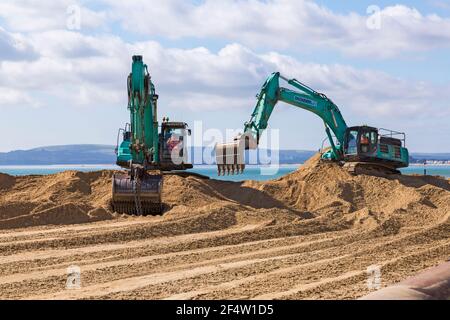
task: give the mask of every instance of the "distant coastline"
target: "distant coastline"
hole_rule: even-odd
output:
[[[18,150],[7,152],[0,152],[0,166],[47,166],[51,165],[64,166],[86,166],[91,165],[104,166],[115,165],[116,160],[115,149],[114,145],[64,145],[60,146],[52,146],[42,147],[26,150]],[[318,151],[308,150],[289,150],[285,149],[280,151],[277,157],[280,165],[287,165],[292,166],[299,165],[303,163]],[[416,153],[412,152],[410,155],[410,165],[422,165],[426,161],[428,165],[450,165],[450,153]],[[212,147],[191,147],[189,151],[192,159],[195,159],[196,155],[203,154],[213,155],[214,151]],[[267,150],[263,151],[270,157],[271,152]]]

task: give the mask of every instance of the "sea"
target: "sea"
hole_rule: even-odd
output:
[[[281,165],[277,167],[269,167],[247,166],[243,174],[235,175],[218,176],[216,166],[208,165],[199,165],[188,171],[204,175],[214,179],[234,181],[253,180],[258,180],[260,181],[274,179],[278,178],[296,170],[300,165]],[[103,170],[119,170],[120,167],[113,165],[29,165],[25,166],[0,166],[0,173],[4,173],[15,176],[30,175],[47,175],[69,170],[83,171],[84,172]],[[407,168],[400,169],[403,174],[416,174],[423,175],[423,174],[439,176],[450,178],[450,165],[412,165]]]

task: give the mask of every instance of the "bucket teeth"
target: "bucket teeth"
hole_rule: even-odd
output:
[[[218,175],[220,176],[229,175],[242,174],[245,168],[245,165],[241,164],[218,164]]]
[[[219,144],[215,147],[216,155],[216,160],[218,171],[218,176],[225,175],[230,175],[239,174],[243,173],[245,167],[245,163],[244,154],[245,150],[244,145],[239,139],[231,143]]]

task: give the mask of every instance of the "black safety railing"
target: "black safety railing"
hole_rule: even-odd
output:
[[[406,135],[404,132],[400,132],[388,129],[383,128],[379,128],[378,130],[378,134],[380,138],[381,137],[395,138],[399,140],[403,143],[403,146],[406,146]]]

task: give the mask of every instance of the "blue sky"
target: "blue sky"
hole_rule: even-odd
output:
[[[299,79],[319,91],[326,93],[339,107],[349,125],[367,124],[406,132],[408,149],[417,152],[450,152],[450,74],[450,1],[437,0],[417,1],[294,1],[282,0],[260,1],[180,1],[123,1],[113,0],[79,1],[66,0],[60,1],[5,0],[0,2],[0,107],[3,138],[0,142],[0,152],[47,145],[81,143],[115,144],[117,130],[127,120],[125,80],[130,68],[132,54],[143,54],[159,94],[159,117],[167,115],[174,120],[183,120],[193,126],[195,121],[203,121],[203,129],[214,128],[221,130],[241,128],[253,109],[256,94],[267,76],[274,71]],[[270,128],[280,129],[280,147],[292,149],[318,149],[325,135],[321,120],[308,112],[280,103],[270,120]],[[374,4],[380,11],[366,12]]]

